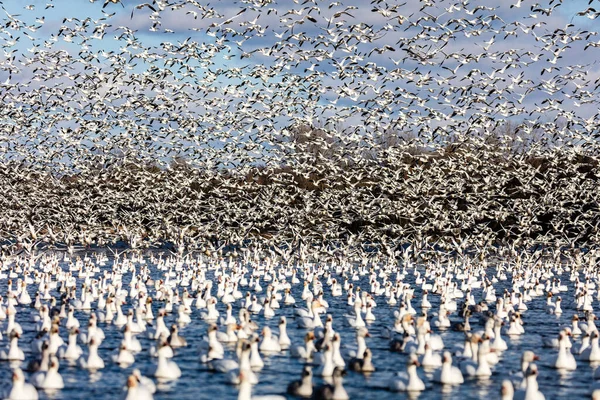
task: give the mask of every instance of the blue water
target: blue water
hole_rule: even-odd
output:
[[[550,359],[558,350],[541,348],[542,337],[556,336],[561,326],[568,325],[575,310],[572,297],[567,292],[563,296],[563,314],[559,317],[547,314],[544,295],[528,303],[529,310],[523,313],[526,334],[517,338],[504,337],[510,348],[502,354],[501,362],[493,368],[491,379],[467,379],[460,387],[446,388],[430,382],[431,372],[419,371],[428,386],[423,393],[411,394],[411,398],[430,399],[461,399],[498,398],[502,380],[509,377],[511,372],[519,370],[520,358],[524,350],[533,350],[540,356],[538,385],[548,399],[581,398],[588,397],[595,367],[579,359],[577,371],[563,374],[549,367]],[[110,356],[121,342],[122,332],[112,325],[100,324],[106,336],[99,351],[106,364],[105,368],[93,374],[61,359],[60,371],[65,383],[65,388],[55,393],[40,392],[40,399],[113,399],[124,395],[123,387],[131,370],[138,367],[145,375],[156,361],[146,351],[154,341],[146,338],[144,334],[137,335],[145,351],[137,354],[134,366],[124,369],[111,362]],[[211,372],[199,360],[198,346],[207,330],[207,323],[200,319],[198,310],[193,307],[192,323],[181,329],[180,334],[188,340],[188,347],[176,350],[174,359],[182,370],[182,377],[176,381],[159,385],[155,399],[233,399],[237,397],[237,388],[226,383],[225,375]],[[347,392],[353,399],[389,399],[406,398],[407,394],[385,391],[388,379],[394,372],[405,369],[407,355],[389,352],[387,339],[381,337],[382,329],[393,325],[393,310],[398,308],[387,305],[384,297],[376,297],[378,306],[372,311],[378,319],[368,327],[372,336],[366,340],[373,353],[373,362],[377,370],[370,376],[348,371],[344,381]],[[303,363],[291,357],[286,351],[274,356],[263,356],[265,367],[258,373],[259,383],[253,388],[253,394],[284,394],[289,382],[299,378]],[[345,296],[332,298],[325,287],[325,297],[330,306],[328,313],[334,316],[334,327],[342,338],[342,347],[355,347],[355,332],[344,316],[348,311]],[[285,315],[288,320],[288,332],[293,344],[301,344],[306,331],[298,328],[294,320],[294,308],[282,302],[275,318],[267,320],[260,314],[252,317],[260,326],[267,325],[277,332],[278,316]],[[24,334],[19,342],[26,355],[26,361],[20,365],[24,370],[30,357],[29,345],[36,333],[31,316],[38,311],[28,307],[18,306],[17,322],[23,326]],[[463,342],[464,335],[460,332],[442,331],[441,335],[447,349],[452,349],[454,345]],[[0,361],[0,378],[3,387],[9,386],[12,364]],[[293,285],[292,293],[298,305],[304,306],[301,296],[303,284]],[[89,314],[82,312],[75,312],[82,326],[86,326]],[[495,284],[496,292],[501,294],[511,279]],[[420,303],[421,291],[417,286],[413,306],[418,309]],[[356,284],[368,289],[368,275],[364,275]],[[434,312],[439,304],[439,297],[429,294]],[[123,277],[123,288],[127,288],[131,277],[130,272]],[[567,271],[562,276],[562,282],[572,288]],[[166,317],[167,326],[176,321],[176,313]],[[163,273],[147,262],[157,279]],[[34,284],[28,286],[32,300],[38,285]],[[236,318],[241,303],[232,304]],[[404,282],[414,282],[414,275],[410,272]],[[472,321],[474,331],[480,328],[475,316]],[[67,342],[67,330],[62,326],[61,335]],[[5,294],[7,281],[2,279],[0,286]],[[162,304],[155,302],[153,306],[155,315]],[[496,271],[492,264],[487,275],[491,277]],[[221,315],[225,315],[225,305],[219,304]],[[474,290],[475,299],[480,298],[480,290]],[[207,271],[207,278],[213,278],[213,271]],[[450,317],[454,322],[459,320],[455,313]],[[579,340],[574,340],[573,349],[578,348]],[[315,378],[315,385],[321,384],[323,379]],[[7,345],[7,338],[5,334],[1,346]],[[58,292],[51,292],[53,296],[59,297]],[[211,294],[216,295],[216,286]],[[149,287],[151,296],[154,289]],[[78,279],[79,289],[82,280]]]

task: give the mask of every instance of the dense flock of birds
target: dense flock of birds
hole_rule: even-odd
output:
[[[92,0],[71,9],[71,2],[0,2],[0,98],[0,245],[0,318],[3,322],[1,360],[11,361],[12,385],[4,394],[9,399],[37,399],[39,391],[59,391],[71,384],[60,375],[79,369],[97,371],[114,362],[128,371],[122,382],[126,399],[150,399],[162,393],[161,382],[181,379],[177,359],[196,350],[198,363],[239,387],[239,400],[247,400],[268,371],[259,372],[271,356],[298,359],[300,379],[288,384],[289,397],[347,400],[343,374],[365,374],[386,382],[367,389],[416,393],[431,389],[430,381],[453,387],[488,378],[519,351],[520,370],[506,377],[500,390],[503,399],[543,399],[536,362],[542,348],[521,351],[515,338],[525,335],[528,320],[542,311],[560,319],[564,310],[573,322],[556,329],[543,345],[556,349],[546,363],[560,371],[573,371],[584,362],[600,362],[599,336],[594,314],[598,280],[595,246],[600,238],[597,182],[600,69],[598,65],[597,1],[519,0],[495,2],[468,0],[383,1],[255,0],[201,2],[193,0]],[[128,246],[127,255],[79,252],[84,247]],[[192,350],[185,332],[202,327],[207,337]],[[407,361],[390,376],[390,366],[378,365],[385,356]],[[141,354],[152,356],[152,370],[134,368]],[[386,349],[369,346],[372,330],[387,341]],[[352,330],[356,346],[342,345],[340,332]],[[464,343],[446,343],[449,332],[464,332]],[[169,256],[136,251],[162,247]],[[106,336],[121,343],[115,348],[103,344]],[[597,381],[589,390],[600,400]]]
[[[28,250],[47,244],[101,246],[123,240],[133,247],[151,247],[167,243],[182,252],[240,245],[249,240],[290,252],[305,248],[364,250],[357,245],[371,243],[390,254],[407,241],[451,249],[464,240],[479,248],[503,242],[525,248],[537,244],[573,247],[598,241],[597,155],[598,151],[598,33],[592,29],[598,15],[594,2],[509,1],[491,5],[482,1],[301,1],[241,0],[236,2],[156,1],[94,1],[69,9],[50,0],[45,4],[2,4],[0,34],[4,56],[0,61],[0,132],[1,238]]]
[[[595,377],[589,389],[593,399],[600,399],[600,369],[600,346],[594,306],[598,299],[598,252],[576,253],[551,252],[513,253],[501,260],[461,255],[425,261],[414,248],[406,247],[400,260],[374,256],[358,263],[305,261],[290,264],[274,253],[263,257],[259,251],[248,251],[227,258],[129,251],[70,254],[52,251],[31,255],[5,256],[1,258],[3,287],[0,314],[2,341],[0,360],[9,362],[13,378],[2,396],[11,400],[37,400],[40,392],[56,398],[64,388],[81,386],[85,378],[63,380],[63,375],[89,370],[90,379],[105,379],[105,390],[121,385],[120,397],[130,400],[147,400],[162,395],[166,383],[185,378],[177,362],[191,353],[196,364],[220,377],[194,381],[207,393],[219,393],[217,386],[225,382],[238,386],[238,399],[284,400],[283,395],[253,396],[252,391],[267,376],[280,373],[278,365],[285,359],[298,366],[301,378],[283,383],[290,398],[349,400],[344,383],[345,373],[370,376],[359,397],[381,396],[380,391],[409,392],[413,397],[426,390],[452,391],[463,385],[474,385],[498,375],[499,367],[521,355],[517,370],[500,372],[502,383],[495,386],[497,398],[543,400],[545,391],[538,382],[537,360],[544,354],[544,364],[564,375],[576,370]],[[521,338],[538,335],[543,323],[532,322],[540,315],[551,322],[552,333],[522,352]],[[121,381],[97,375],[111,364],[121,367]],[[199,327],[206,333],[202,338],[185,337]],[[352,338],[343,344],[341,332],[351,332]],[[558,324],[563,313],[568,315],[568,324]],[[278,375],[279,389],[288,375]],[[198,374],[197,368],[187,368],[185,374]],[[141,368],[137,359],[149,359]]]

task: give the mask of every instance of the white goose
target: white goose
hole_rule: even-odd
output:
[[[2,397],[7,400],[38,400],[38,394],[36,389],[32,384],[26,383],[24,375],[20,368],[18,368],[13,371],[12,376],[12,386],[6,390]]]
[[[34,374],[31,379],[32,383],[37,389],[52,390],[58,390],[64,388],[64,383],[62,377],[58,371],[59,367],[58,359],[55,357],[51,357],[48,369],[47,371],[40,371]]]
[[[87,358],[82,355],[79,359],[79,364],[82,368],[86,369],[95,370],[104,368],[105,365],[103,360],[98,354],[98,349],[99,345],[94,337],[92,338],[88,346],[88,354]]]
[[[145,385],[141,384],[137,377],[133,374],[128,377],[127,384],[127,391],[122,400],[153,400],[153,394]]]
[[[417,368],[420,365],[416,354],[411,354],[408,359],[406,372],[398,372],[395,376],[391,378],[388,384],[389,390],[396,392],[416,392],[425,390],[425,384],[418,375]]]
[[[444,351],[443,358],[442,367],[434,372],[432,381],[447,385],[459,385],[465,382],[462,374],[459,368],[452,365],[452,358],[450,352]]]
[[[554,358],[551,363],[552,366],[557,369],[570,370],[574,370],[578,367],[575,359],[569,348],[567,346],[566,339],[566,335],[562,331],[559,335],[559,349],[558,354]]]
[[[181,375],[181,371],[177,364],[173,361],[171,361],[166,357],[159,351],[158,354],[158,362],[153,371],[153,376],[159,379],[164,380],[173,380],[178,379]],[[161,347],[169,346],[167,342],[165,341],[161,343]]]
[[[262,331],[263,339],[259,346],[259,350],[264,353],[276,353],[281,352],[281,346],[277,337],[273,335],[271,330],[269,327],[265,326]]]
[[[515,393],[514,398],[516,400],[545,400],[545,396],[543,394],[539,389],[537,378],[538,370],[536,364],[530,364],[530,365],[526,373],[526,386],[524,390],[519,390]]]

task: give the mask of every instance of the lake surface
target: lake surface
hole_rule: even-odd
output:
[[[566,269],[560,277],[570,290],[562,295],[564,312],[560,317],[546,314],[546,296],[535,297],[528,305],[529,310],[523,313],[526,334],[516,338],[504,337],[510,348],[502,354],[500,363],[493,368],[491,379],[478,379],[466,378],[463,385],[448,389],[430,382],[431,373],[418,368],[427,385],[427,390],[410,396],[422,399],[463,399],[498,398],[501,381],[510,377],[511,372],[519,370],[521,353],[526,350],[534,350],[540,357],[538,383],[547,399],[581,398],[588,397],[595,367],[579,359],[577,371],[562,373],[549,367],[550,360],[557,353],[556,349],[542,348],[542,337],[555,337],[562,326],[569,325],[574,312],[573,283],[569,281],[570,274]],[[123,387],[131,370],[138,367],[145,375],[156,361],[146,351],[154,342],[143,334],[137,335],[145,350],[136,355],[134,365],[124,370],[109,359],[121,341],[122,332],[114,326],[100,323],[106,337],[98,352],[107,364],[105,368],[95,373],[73,366],[62,359],[60,368],[65,384],[65,389],[54,393],[39,391],[41,399],[113,399],[124,395]],[[226,383],[225,375],[209,371],[199,360],[198,346],[206,332],[208,323],[199,318],[200,311],[193,307],[192,323],[181,329],[180,334],[188,340],[188,347],[176,350],[174,359],[182,370],[182,378],[167,384],[160,384],[155,399],[233,399],[237,397],[237,388]],[[395,371],[405,370],[407,355],[389,352],[388,347],[389,340],[381,336],[384,329],[393,326],[394,319],[393,312],[399,305],[389,307],[384,296],[376,297],[377,307],[372,311],[378,319],[367,327],[372,337],[367,338],[367,346],[373,350],[373,362],[377,370],[369,377],[350,371],[345,378],[345,388],[352,399],[386,399],[407,398],[405,393],[393,393],[385,390],[388,380]],[[288,383],[299,378],[303,365],[300,360],[292,358],[285,351],[275,356],[263,356],[265,367],[258,373],[259,383],[253,388],[253,394],[284,394]],[[346,296],[332,297],[323,277],[326,300],[330,306],[328,313],[333,315],[335,329],[342,337],[342,348],[355,348],[355,331],[343,316],[351,310],[346,303]],[[294,318],[294,306],[285,306],[282,300],[274,318],[266,320],[261,313],[252,317],[260,326],[269,325],[276,333],[279,316],[284,315],[288,318],[288,332],[293,344],[301,344],[306,330],[298,328]],[[32,316],[38,312],[30,307],[18,306],[17,322],[23,326],[24,334],[18,343],[26,353],[26,360],[22,365],[23,370],[31,356],[29,345],[36,334]],[[433,330],[441,334],[447,349],[452,350],[456,344],[463,343],[464,333],[448,331]],[[11,366],[8,362],[0,362],[0,378],[4,386],[10,382]],[[298,306],[305,307],[301,297],[303,286],[301,282],[291,287]],[[501,294],[505,288],[510,290],[510,272],[509,279],[495,284],[496,294]],[[415,298],[412,304],[418,312],[422,290],[415,284]],[[369,289],[369,275],[363,275],[354,285]],[[76,314],[82,327],[86,326],[89,314],[78,310]],[[164,272],[157,269],[155,265],[147,261],[155,278],[162,278]],[[439,296],[429,294],[433,312],[438,310]],[[123,275],[123,288],[128,289],[131,273]],[[28,290],[33,300],[38,285],[30,283]],[[177,313],[166,317],[167,327],[176,321]],[[233,315],[237,317],[242,300],[233,304]],[[403,282],[413,283],[415,278],[411,269]],[[471,320],[474,331],[481,328],[476,317]],[[3,296],[6,292],[7,278],[0,281]],[[162,304],[156,301],[153,305],[155,317]],[[497,272],[492,264],[487,271],[490,278]],[[207,270],[207,279],[213,279],[215,270]],[[476,300],[481,297],[481,288],[473,291]],[[61,326],[61,336],[67,341],[67,330]],[[225,305],[219,302],[218,309],[225,316]],[[2,346],[9,344],[5,333],[1,342]],[[577,337],[572,348],[577,349],[581,339]],[[78,298],[83,279],[78,279]],[[454,312],[450,317],[454,321],[460,321]],[[109,269],[112,263],[111,259],[102,269]],[[63,270],[68,268],[68,262],[62,261]],[[58,291],[51,291],[52,295],[60,298]],[[314,383],[321,384],[322,378],[315,378]],[[227,354],[233,354],[233,347],[228,347]],[[150,296],[154,295],[154,288],[149,287]],[[417,270],[424,271],[424,266],[417,266]],[[216,296],[216,284],[211,293]],[[122,307],[125,312],[129,308],[129,304]],[[248,288],[240,288],[244,294]]]

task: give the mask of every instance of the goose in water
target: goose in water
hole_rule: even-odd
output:
[[[541,391],[540,392],[537,380],[538,369],[536,364],[530,364],[526,373],[526,385],[525,389],[521,389],[516,391],[514,395],[514,400],[545,400],[545,397]]]
[[[283,349],[287,349],[291,346],[291,341],[287,333],[287,321],[285,316],[281,316],[283,317],[280,317],[279,326],[279,344],[282,350]]]
[[[514,379],[521,379],[520,383],[517,388],[524,389],[526,385],[526,374],[530,364],[539,359],[539,355],[538,357],[533,351],[528,350],[524,351],[521,357],[521,368],[519,372],[513,374]]]
[[[318,314],[317,309],[320,305],[318,301],[315,300],[310,303],[311,304],[310,311],[310,315],[302,316],[296,319],[299,327],[305,329],[313,329],[321,327],[322,329],[323,325],[319,313]]]
[[[352,358],[358,358],[356,359],[362,358],[364,352],[367,348],[366,342],[366,338],[371,336],[366,328],[360,328],[356,331],[357,351],[352,350],[348,351],[347,355]]]
[[[251,368],[254,370],[261,370],[264,366],[264,362],[260,355],[259,349],[259,345],[260,339],[258,335],[254,334],[250,339],[251,346],[250,361]]]
[[[566,338],[567,337],[562,331],[559,335],[559,349],[558,353],[551,362],[552,366],[557,369],[570,370],[574,370],[578,367],[575,359],[569,348],[567,347]]]
[[[505,380],[502,382],[500,394],[501,392],[501,400],[513,400],[514,394],[514,388],[512,382],[509,380]]]
[[[590,346],[581,353],[581,359],[592,362],[596,362],[600,361],[600,355],[599,336],[598,331],[594,331],[591,333]]]
[[[123,341],[120,346],[116,354],[113,354],[112,357],[113,362],[120,365],[121,367],[126,368],[131,365],[136,361],[132,352],[128,350],[127,346]]]
[[[14,330],[10,332],[10,342],[6,349],[0,351],[0,360],[17,361],[24,361],[25,357],[23,350],[19,348],[18,341],[21,334]]]
[[[156,391],[156,386],[152,379],[142,375],[140,370],[135,368],[132,372],[132,374],[137,380],[139,384],[140,385],[144,386],[150,393],[154,394]]]
[[[314,391],[313,395],[313,399],[318,400],[348,400],[349,397],[343,385],[344,370],[340,368],[335,368],[332,374],[333,385],[327,384],[317,387]]]
[[[304,336],[304,340],[305,346],[297,345],[290,347],[290,353],[292,357],[304,359],[308,361],[312,360],[312,354],[316,351],[315,347],[314,342],[315,337],[313,332],[309,332]]]
[[[438,368],[442,366],[442,357],[438,354],[433,352],[432,348],[426,342],[425,347],[425,351],[420,360],[420,364],[425,368]]]
[[[239,374],[239,387],[238,400],[287,400],[284,396],[275,395],[257,396],[252,396],[252,384],[247,374],[243,370]]]
[[[432,381],[447,385],[461,385],[464,381],[463,375],[458,367],[452,365],[452,361],[451,352],[445,351],[443,355],[442,362],[442,367],[434,372]]]
[[[216,361],[210,364],[216,370],[222,372],[227,372],[227,380],[232,384],[240,385],[239,376],[240,372],[244,372],[251,384],[258,384],[258,377],[252,370],[250,359],[251,359],[251,344],[246,340],[240,340],[236,348],[238,355],[239,364],[236,362],[235,364],[225,359]]]
[[[353,371],[367,373],[374,372],[375,368],[372,363],[372,352],[367,348],[363,353],[363,358],[353,358],[348,362],[349,369]]]
[[[425,384],[418,375],[417,368],[420,365],[416,354],[412,353],[409,357],[407,364],[407,368],[406,372],[397,372],[395,376],[391,378],[388,384],[389,390],[396,392],[406,392],[421,391],[425,390]]]
[[[328,343],[325,346],[323,350],[324,356],[324,361],[317,370],[316,373],[318,376],[327,377],[331,377],[335,368],[335,365],[333,361],[333,349],[332,345]]]
[[[485,349],[481,344],[483,340],[475,335],[470,342],[472,353],[472,358],[463,361],[460,366],[462,374],[470,377],[474,376],[482,378],[486,378],[492,375],[492,372],[487,359],[487,353]]]
[[[181,371],[177,364],[173,361],[171,361],[166,357],[159,351],[158,356],[158,362],[154,369],[153,374],[156,378],[164,380],[173,380],[178,379],[181,375]],[[165,341],[161,343],[161,347],[168,346],[168,343]]]
[[[79,359],[79,364],[82,368],[86,369],[95,370],[104,368],[105,365],[103,360],[98,354],[98,349],[99,345],[96,341],[96,339],[92,338],[88,346],[88,354],[87,358],[82,355]]]
[[[305,365],[303,368],[300,380],[297,380],[290,383],[287,388],[287,393],[294,396],[306,398],[311,398],[313,391],[312,376],[313,378],[312,369],[310,366]]]
[[[573,336],[578,336],[582,334],[582,330],[579,326],[579,316],[576,314],[574,314],[571,320],[571,332]]]
[[[18,368],[13,371],[12,376],[12,386],[7,389],[3,396],[4,400],[38,400],[38,394],[36,388],[32,384],[26,383],[24,373]]]
[[[596,331],[598,330],[596,326],[595,322],[598,318],[592,312],[588,312],[587,314],[586,312],[586,321],[582,323],[579,324],[582,332],[585,333],[591,334],[591,332]]]
[[[185,347],[187,346],[187,342],[186,339],[179,335],[179,329],[177,325],[173,324],[171,327],[170,334],[167,340],[168,340],[169,344],[172,348],[176,348]]]
[[[137,377],[133,374],[128,377],[127,384],[127,391],[122,400],[153,400],[153,394],[145,385],[141,384]]]
[[[200,344],[200,348],[201,358],[206,358],[206,356],[209,352],[210,348],[211,359],[218,358],[223,358],[224,354],[224,348],[222,344],[218,341],[217,336],[218,327],[214,324],[210,324],[208,328],[207,333],[208,338],[203,340]]]
[[[58,371],[59,367],[59,363],[56,357],[52,356],[50,360],[49,366],[47,371],[40,371],[36,373],[31,377],[31,381],[34,386],[38,389],[49,390],[58,390],[64,388],[64,383],[62,377]]]
[[[83,350],[81,348],[77,343],[77,339],[80,332],[78,328],[72,328],[69,334],[68,340],[68,344],[60,347],[57,353],[58,357],[62,359],[72,360],[76,360],[83,354]]]
[[[271,329],[265,326],[262,331],[263,339],[260,343],[259,350],[264,353],[276,353],[281,352],[281,346],[277,337],[273,335]]]

